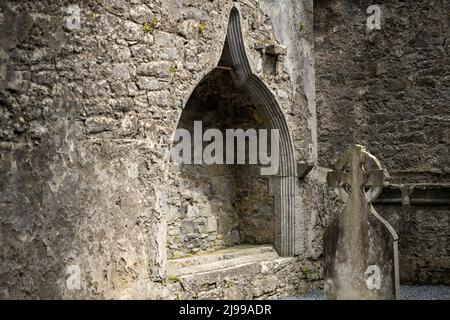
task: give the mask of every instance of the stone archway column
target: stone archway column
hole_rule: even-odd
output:
[[[264,110],[270,119],[271,128],[279,130],[280,136],[280,165],[278,175],[272,177],[272,191],[275,197],[275,248],[281,256],[294,256],[299,254],[299,246],[297,242],[302,240],[296,235],[298,228],[296,228],[296,212],[295,208],[296,200],[296,169],[294,152],[291,138],[285,118],[273,94],[264,83],[253,72],[245,51],[245,47],[242,35],[241,22],[238,7],[237,5],[231,9],[227,34],[227,41],[234,70],[237,76],[237,80],[241,86],[245,88],[253,99],[264,108]]]

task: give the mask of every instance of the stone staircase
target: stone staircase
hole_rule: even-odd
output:
[[[178,276],[197,274],[208,272],[216,272],[225,269],[234,268],[258,262],[274,260],[280,257],[271,245],[262,245],[258,246],[242,245],[218,251],[213,253],[178,259],[168,260],[167,268],[167,272],[169,275]]]
[[[288,258],[280,257],[271,245],[261,245],[255,246],[241,245],[207,254],[171,260],[167,260],[167,275],[170,291],[173,292],[172,298],[189,299],[263,299],[271,297],[295,295],[308,290],[314,285],[306,280],[303,271],[307,264],[297,258]]]

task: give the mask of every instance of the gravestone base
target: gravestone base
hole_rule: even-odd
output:
[[[393,263],[397,244],[389,231],[371,211],[368,216],[368,227],[361,226],[367,236],[361,238],[361,243],[358,245],[346,245],[339,240],[344,230],[341,219],[337,219],[333,223],[326,231],[324,235],[324,290],[326,299],[339,300],[351,299],[352,300],[367,299],[369,300],[396,299],[395,277],[395,269]],[[349,260],[356,256],[362,257],[361,263],[354,265],[349,264]],[[387,248],[391,248],[391,250],[384,250]],[[368,247],[368,251],[363,249]]]

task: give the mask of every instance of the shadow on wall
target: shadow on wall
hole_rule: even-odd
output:
[[[274,244],[274,200],[270,190],[270,176],[260,176],[260,169],[259,165],[222,164],[182,164],[181,184],[184,191],[184,205],[177,214],[168,223],[168,258],[176,258],[204,251],[212,251],[240,244]],[[194,121],[202,121],[203,132],[209,128],[219,129],[225,138],[225,129],[269,129],[268,119],[262,108],[254,104],[242,89],[233,82],[231,67],[224,66],[223,60],[218,67],[206,76],[195,89],[182,113],[178,127],[187,129],[194,138]],[[249,144],[246,142],[246,164],[249,157]],[[211,142],[203,142],[203,149]],[[194,156],[192,140],[192,151],[190,155]]]

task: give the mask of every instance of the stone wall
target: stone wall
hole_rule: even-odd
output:
[[[179,188],[183,190],[183,201],[181,210],[176,211],[168,219],[169,236],[167,241],[169,258],[178,258],[190,254],[203,253],[241,244],[274,244],[274,204],[269,185],[269,177],[259,175],[259,165],[219,164],[193,164],[195,151],[191,140],[190,156],[190,164],[181,165],[183,174],[179,182]],[[226,140],[226,129],[256,129],[269,129],[267,117],[233,81],[229,69],[215,69],[204,78],[191,95],[184,109],[178,124],[178,129],[186,129],[191,133],[191,137],[195,136],[194,121],[201,121],[202,130],[219,129]],[[243,152],[248,162],[250,145],[247,143]],[[220,141],[225,152],[228,141]],[[202,151],[211,143],[204,142]],[[236,144],[233,149],[235,158],[237,158]],[[222,158],[223,163],[226,159],[226,151]]]
[[[364,143],[382,162],[396,182],[449,182],[449,34],[448,3],[444,1],[418,2],[394,1],[382,6],[383,18],[382,29],[373,33],[365,30],[367,1],[316,1],[313,16],[312,0],[212,0],[118,0],[80,1],[81,27],[73,29],[65,21],[71,1],[1,1],[0,5],[0,298],[164,298],[190,295],[182,287],[167,280],[166,259],[243,243],[271,243],[272,214],[271,181],[225,167],[201,180],[192,179],[184,169],[170,162],[171,137],[195,88],[218,65],[224,45],[230,11],[234,5],[240,8],[245,45],[254,72],[274,95],[288,126],[297,162],[316,162],[319,151],[320,166],[328,166],[352,142]],[[235,286],[219,277],[210,288],[196,288],[196,297],[237,297],[247,285],[256,287],[243,297],[265,298],[271,296],[298,293],[309,288],[307,273],[319,280],[323,231],[339,207],[332,192],[319,183],[324,173],[316,167],[306,178],[296,180],[295,228],[299,257],[256,270],[250,280],[243,273],[231,279]],[[405,208],[400,220],[414,222],[401,224],[404,242],[400,243],[403,261],[410,262],[411,268],[404,267],[403,278],[413,282],[433,282],[448,270],[448,253],[445,253],[448,226],[447,209]],[[68,288],[68,282],[79,271],[80,289]],[[316,121],[316,83],[319,116]],[[226,215],[229,222],[218,216],[218,211]],[[315,64],[318,69],[317,82],[314,75]],[[231,208],[234,202],[242,209]],[[194,173],[206,168],[196,167]]]
[[[366,26],[367,8],[374,3],[370,1],[325,0],[314,2],[314,25],[319,154],[319,165],[331,168],[334,160],[353,142],[368,146],[368,150],[378,158],[391,175],[391,183],[411,183],[444,184],[450,182],[450,109],[449,105],[450,97],[449,75],[450,69],[450,3],[446,1],[379,1],[381,12],[381,30],[368,30]],[[379,206],[380,213],[389,217],[395,211],[400,238],[401,272],[402,281],[419,283],[448,282],[450,263],[448,248],[448,207],[392,206]]]
[[[176,278],[168,284],[169,291],[172,293],[172,298],[181,299],[273,299],[279,297],[292,297],[297,295],[301,292],[309,292],[314,289],[319,289],[322,283],[320,266],[317,262],[305,260],[298,258],[280,258],[275,260],[246,264],[238,268],[228,268],[215,272],[202,274],[199,276],[187,276]]]
[[[81,17],[80,28],[70,28],[65,22],[68,8],[74,1],[11,1],[0,2],[0,212],[0,297],[7,298],[162,298],[169,296],[165,267],[167,257],[168,217],[185,209],[180,168],[172,164],[169,158],[170,138],[177,125],[184,105],[199,81],[217,65],[224,43],[230,11],[235,2],[226,0],[205,1],[187,0],[80,1]],[[315,117],[313,93],[310,80],[313,73],[312,54],[311,1],[269,1],[239,0],[243,19],[242,24],[247,50],[257,74],[275,94],[290,129],[297,159],[304,162],[315,158]],[[301,253],[305,258],[318,251],[319,241],[315,234],[315,220],[314,179],[303,182],[297,206],[298,232],[304,241]],[[287,55],[276,59],[276,70],[264,49],[271,45],[286,45]],[[79,289],[68,288],[67,282],[79,272],[81,282]],[[283,23],[304,20],[303,27]]]
[[[381,30],[367,31],[366,27],[367,9],[372,3],[368,1],[316,1],[314,13],[315,20],[314,29],[315,38],[317,103],[319,122],[319,164],[329,167],[350,143],[357,142],[367,145],[389,171],[394,181],[418,182],[424,180],[449,181],[450,165],[448,154],[450,150],[449,130],[450,112],[447,101],[450,95],[448,78],[450,53],[450,23],[448,15],[450,4],[446,1],[409,2],[401,1],[391,1],[381,6],[382,18]]]
[[[399,242],[401,282],[405,284],[450,284],[450,263],[449,259],[450,251],[449,243],[450,233],[449,222],[450,210],[450,206],[410,206],[388,205],[377,205],[377,210],[385,216],[398,232],[399,238]]]

